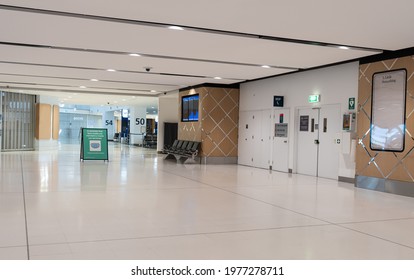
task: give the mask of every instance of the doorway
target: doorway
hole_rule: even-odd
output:
[[[273,116],[273,138],[272,161],[272,170],[284,172],[289,172],[289,128],[289,114],[290,110],[286,108],[281,109],[275,109]]]
[[[302,108],[298,110],[298,114],[297,149],[297,173],[319,177],[329,178],[337,180],[338,178],[339,154],[341,125],[340,118],[340,105],[328,105],[320,107],[308,108]]]

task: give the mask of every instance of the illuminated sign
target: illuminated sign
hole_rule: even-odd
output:
[[[320,95],[309,95],[308,100],[309,103],[318,103],[320,100]]]

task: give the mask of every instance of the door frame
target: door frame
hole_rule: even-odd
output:
[[[299,129],[298,125],[299,121],[299,111],[302,109],[314,109],[318,108],[319,110],[318,118],[320,118],[320,110],[324,108],[324,107],[335,106],[339,106],[340,110],[341,110],[340,114],[341,116],[342,111],[342,107],[340,103],[333,103],[331,104],[320,104],[313,106],[298,106],[294,108],[294,138],[295,144],[294,142],[293,161],[293,173],[297,174],[298,152],[298,143]],[[319,148],[318,146],[317,155],[318,159],[317,160],[317,167],[316,165],[317,170],[316,171],[317,177],[319,176],[318,172],[319,166]],[[320,125],[320,120],[318,120],[319,127],[318,128],[318,138],[320,137],[319,133]]]
[[[295,130],[295,128],[291,120],[292,119],[291,112],[292,112],[291,107],[274,107],[272,111],[272,116],[276,117],[276,111],[281,110],[287,110],[288,112],[288,119],[286,119],[288,126],[288,138],[287,136],[288,145],[287,164],[288,168],[287,173],[292,173],[288,171],[293,171],[293,167],[291,170],[290,165],[291,159],[290,159],[292,143],[292,137],[295,137],[294,135],[292,136],[292,129]],[[271,143],[272,143],[270,151],[271,155],[272,167],[272,171],[281,172],[273,169],[273,164],[274,160],[273,156],[274,154],[275,128],[275,123],[272,117],[271,126]]]

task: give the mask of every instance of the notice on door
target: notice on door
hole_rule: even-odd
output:
[[[286,123],[278,123],[280,124],[275,124],[275,137],[288,137],[288,124]]]
[[[300,116],[300,131],[309,131],[309,116],[307,115],[303,115],[305,116]]]
[[[378,73],[373,74],[372,104],[371,121],[371,130],[370,149],[375,150],[400,152],[404,150],[405,130],[406,84],[407,74],[405,69],[391,71]]]

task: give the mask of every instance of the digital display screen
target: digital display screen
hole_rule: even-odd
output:
[[[373,150],[400,152],[404,151],[405,133],[405,123],[406,91],[406,85],[407,73],[405,69],[376,73],[373,76],[371,127],[370,148]]]
[[[199,117],[199,95],[197,94],[195,95],[183,96],[182,99],[182,119],[181,117],[182,122],[193,122],[198,121]]]

